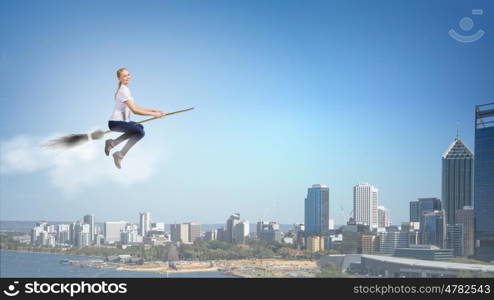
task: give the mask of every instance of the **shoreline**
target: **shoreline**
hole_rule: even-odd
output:
[[[177,269],[172,268],[166,263],[162,261],[146,261],[141,265],[118,262],[109,262],[104,260],[104,257],[98,256],[69,255],[21,250],[1,250],[4,251],[56,255],[70,257],[79,257],[88,258],[89,260],[80,259],[80,260],[75,259],[69,263],[76,266],[92,268],[110,268],[116,271],[139,272],[144,272],[158,274],[176,274],[216,272],[220,274],[240,278],[260,278],[312,277],[316,274],[319,268],[316,261],[308,260],[295,260],[274,258],[258,259],[215,260],[205,261],[176,261],[175,265]],[[101,260],[103,261],[91,261],[90,258]]]
[[[186,269],[182,269],[174,270],[169,268],[165,266],[161,267],[149,267],[151,268],[142,267],[134,268],[126,266],[119,266],[121,267],[116,267],[115,270],[120,271],[141,272],[149,272],[161,274],[170,273],[189,273],[210,272],[217,272],[221,273],[218,268],[212,267],[213,268],[208,268]]]
[[[217,272],[223,274],[218,267],[197,268],[183,269],[174,270],[165,265],[161,266],[151,266],[147,268],[143,265],[130,265],[115,263],[111,263],[105,267],[113,268],[116,271],[144,272],[155,273],[159,274],[174,273],[188,273],[211,272]],[[53,255],[65,256],[74,257],[84,257],[93,258],[104,259],[104,257],[98,256],[76,255],[72,254],[54,253],[35,251],[22,250],[0,249],[0,252],[4,252],[31,253]],[[75,260],[73,264],[80,266],[96,268],[103,268],[99,265],[88,265],[84,264],[84,261],[79,261]]]

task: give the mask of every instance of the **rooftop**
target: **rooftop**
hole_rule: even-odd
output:
[[[372,255],[362,255],[362,257],[386,263],[390,263],[403,264],[418,267],[430,268],[445,269],[452,269],[470,271],[474,271],[487,272],[494,273],[494,265],[490,265],[461,263],[438,261],[434,261],[406,258],[386,256]]]
[[[472,158],[473,160],[473,154],[467,146],[466,146],[457,136],[444,153],[442,157],[444,159],[459,159]]]
[[[314,184],[313,183],[312,188],[327,188],[327,186],[323,184]]]

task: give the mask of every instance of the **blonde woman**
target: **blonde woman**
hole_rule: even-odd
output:
[[[118,87],[114,97],[115,101],[115,106],[108,123],[109,129],[116,132],[122,132],[124,133],[114,140],[110,139],[105,141],[105,146],[104,150],[106,155],[109,156],[111,150],[122,142],[128,139],[122,150],[114,152],[113,155],[115,166],[120,169],[122,160],[130,149],[134,145],[145,136],[143,125],[130,121],[131,112],[138,115],[148,116],[152,116],[160,118],[165,115],[162,111],[144,108],[136,105],[130,91],[129,86],[131,79],[129,71],[124,68],[122,68],[117,71],[117,78],[119,81]]]

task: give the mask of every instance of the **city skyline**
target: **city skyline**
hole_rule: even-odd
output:
[[[192,1],[138,4],[128,1],[98,3],[78,1],[61,4],[57,1],[13,1],[1,3],[2,41],[0,51],[1,80],[6,87],[0,101],[7,109],[0,111],[1,159],[0,220],[75,219],[89,211],[106,220],[125,219],[136,211],[150,211],[158,219],[173,223],[198,220],[204,223],[222,223],[225,215],[238,210],[246,220],[271,219],[286,224],[303,223],[303,201],[306,187],[315,183],[326,184],[331,190],[330,213],[336,224],[345,224],[340,207],[348,214],[352,209],[352,187],[359,182],[370,182],[380,189],[380,204],[390,210],[392,222],[407,220],[408,202],[425,197],[441,197],[441,154],[459,130],[463,143],[474,149],[474,105],[492,102],[494,20],[488,12],[494,11],[492,1],[476,2],[487,14],[474,17],[475,29],[485,29],[485,36],[473,44],[460,43],[449,36],[447,32],[472,11],[471,3],[451,1],[448,7],[431,1],[363,3],[349,0],[343,3],[286,1],[269,3],[258,1],[242,3]],[[146,136],[129,156],[120,171],[103,154],[103,143],[95,141],[72,152],[49,154],[37,147],[47,138],[105,128],[116,86],[115,70],[126,66],[134,77],[130,87],[138,105],[167,111],[194,106],[193,112],[146,124]],[[125,33],[114,26],[125,19],[133,21]]]

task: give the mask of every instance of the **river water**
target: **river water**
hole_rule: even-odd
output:
[[[33,253],[9,251],[2,250],[0,253],[0,277],[4,277],[10,278],[14,277],[21,278],[31,277],[36,278],[64,277],[87,278],[160,278],[158,277],[166,278],[167,274],[161,274],[149,272],[118,271],[114,269],[106,268],[101,268],[81,267],[68,264],[60,264],[60,260],[64,259],[73,260],[93,260],[98,258],[75,256],[70,256],[55,254]],[[230,278],[233,276],[224,275],[218,272],[191,272],[189,273],[168,273],[168,277],[203,278],[213,277]]]

